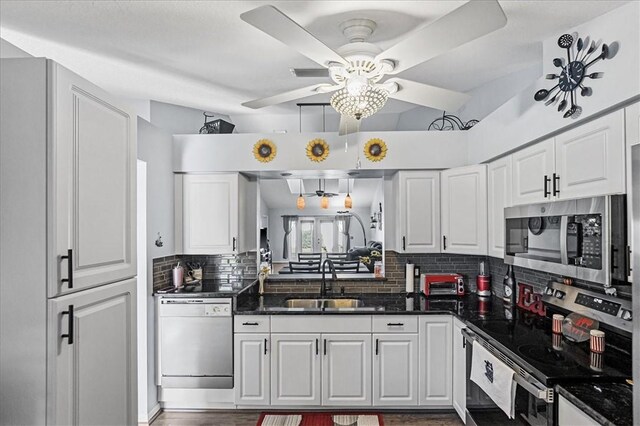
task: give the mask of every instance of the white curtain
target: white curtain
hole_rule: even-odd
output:
[[[283,220],[283,224],[285,235],[284,233],[283,248],[283,258],[288,260],[289,254],[289,242],[293,226],[298,217],[295,216],[282,216]]]

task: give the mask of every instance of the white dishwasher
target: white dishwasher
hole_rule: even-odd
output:
[[[158,313],[158,384],[165,388],[194,388],[227,389],[233,388],[233,367],[232,300],[228,298],[197,298],[164,296],[159,300]]]

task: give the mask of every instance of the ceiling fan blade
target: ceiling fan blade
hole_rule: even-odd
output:
[[[507,24],[507,18],[497,0],[482,1],[472,0],[462,6],[412,34],[407,38],[377,55],[376,61],[385,59],[394,61],[396,67],[388,74],[397,74],[403,71],[498,29]]]
[[[329,70],[325,68],[291,68],[290,70],[292,74],[296,77],[301,78],[329,78]]]
[[[243,106],[255,109],[266,107],[310,96],[320,93],[326,93],[340,88],[340,86],[336,86],[329,84],[318,84],[309,86],[282,93],[268,97],[254,100],[242,103]]]
[[[354,118],[343,115],[341,115],[339,127],[339,136],[355,133],[359,132],[361,121]]]
[[[346,60],[282,12],[273,6],[269,5],[264,5],[246,12],[240,15],[241,19],[276,39],[296,50],[300,53],[321,65],[327,67],[329,62],[335,62],[347,64]]]
[[[391,78],[384,83],[395,82],[399,86],[397,92],[389,94],[389,97],[400,100],[424,106],[446,111],[456,111],[470,99],[470,96],[466,94],[416,82],[397,78]]]

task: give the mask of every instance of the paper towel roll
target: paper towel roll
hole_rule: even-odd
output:
[[[405,278],[406,282],[405,285],[405,289],[407,293],[413,293],[414,291],[414,271],[415,265],[411,263],[407,263],[406,265],[405,274]]]

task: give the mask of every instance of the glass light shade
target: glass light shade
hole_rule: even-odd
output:
[[[353,204],[351,196],[348,193],[344,201],[344,207],[347,209],[351,209]]]
[[[329,198],[326,196],[322,196],[321,199],[320,204],[321,208],[326,209],[328,209],[329,205]]]
[[[305,201],[304,197],[301,195],[297,198],[297,202],[296,205],[299,210],[303,210],[304,209],[306,204]]]
[[[358,96],[362,94],[365,90],[369,83],[367,78],[363,76],[355,76],[348,79],[345,86],[348,93],[352,96]]]
[[[363,89],[359,95],[351,95],[350,91],[346,88],[336,91],[330,99],[330,103],[334,109],[342,115],[358,119],[369,117],[381,109],[385,104],[388,98],[388,92],[381,88],[368,84]]]

